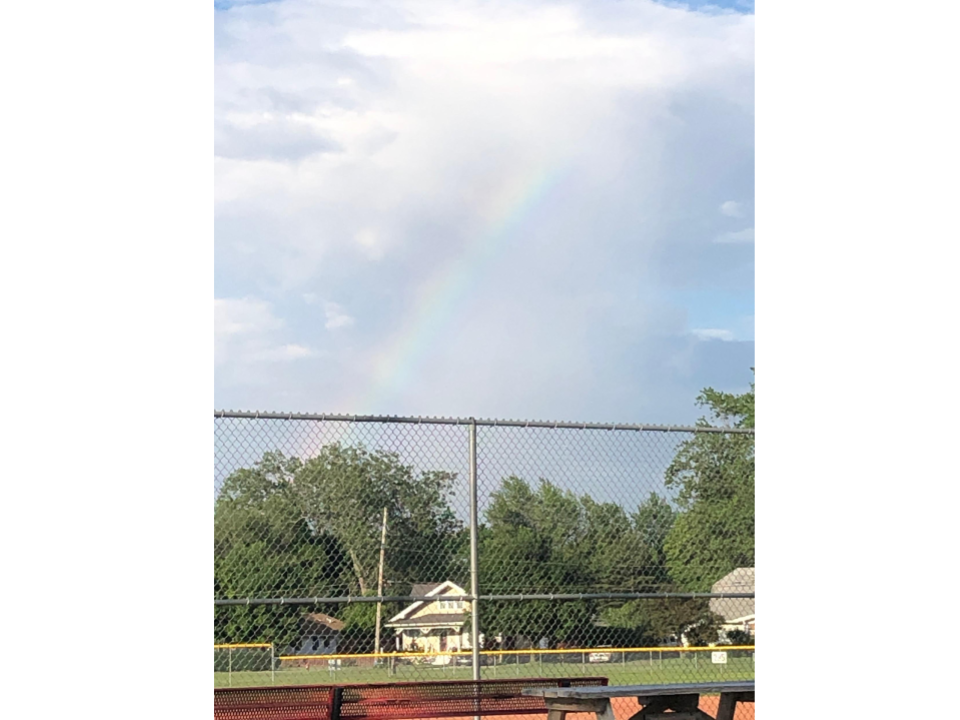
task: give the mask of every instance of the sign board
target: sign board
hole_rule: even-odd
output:
[[[715,664],[727,664],[727,652],[723,651],[715,651],[711,653],[712,657],[712,662]]]

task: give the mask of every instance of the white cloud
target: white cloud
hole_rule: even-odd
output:
[[[270,362],[284,362],[297,360],[316,356],[318,353],[311,349],[298,344],[286,344],[277,347],[265,349],[254,357],[255,361]]]
[[[273,314],[269,304],[261,300],[250,298],[232,299],[222,298],[214,300],[215,337],[224,340],[233,336],[254,335],[264,333],[282,327],[283,322]]]
[[[356,233],[355,240],[360,247],[363,253],[371,260],[379,260],[384,256],[385,247],[382,236],[374,230],[370,228],[365,228]]]
[[[700,340],[719,340],[729,342],[735,339],[733,334],[730,330],[722,329],[714,329],[709,328],[705,329],[692,329],[690,333]]]
[[[753,18],[733,13],[694,12],[643,0],[615,3],[574,0],[557,3],[498,0],[352,0],[342,3],[288,0],[216,14],[215,113],[230,150],[214,160],[218,273],[240,288],[272,288],[287,324],[230,348],[232,358],[297,355],[287,328],[326,326],[316,356],[268,374],[276,398],[296,397],[298,406],[319,410],[584,417],[603,419],[658,418],[650,394],[669,395],[665,357],[689,351],[680,399],[685,412],[699,387],[712,384],[720,366],[751,366],[744,343],[699,342],[686,332],[686,317],[703,317],[744,337],[735,320],[746,311],[738,304],[732,316],[687,312],[691,301],[677,287],[751,294],[753,270],[746,252],[729,252],[710,243],[750,242],[742,232],[713,238],[730,227],[716,209],[753,192]],[[219,373],[221,406],[238,406],[236,375]],[[284,146],[273,132],[294,129],[293,144]],[[264,388],[259,406],[279,405]],[[737,208],[748,219],[750,205]]]
[[[325,302],[325,313],[326,319],[325,326],[328,330],[332,330],[352,326],[355,322],[354,318],[347,314],[339,304],[331,302]]]
[[[743,217],[743,209],[741,204],[732,200],[728,200],[721,204],[720,209],[720,213],[728,217],[739,218]]]
[[[218,123],[215,133],[215,156],[223,158],[233,158],[245,160],[266,160],[278,162],[294,162],[318,153],[339,151],[338,145],[315,131],[310,120],[287,116],[271,117],[259,115],[243,115],[225,119]]]
[[[687,98],[704,88],[747,113],[752,111],[753,17],[734,14],[708,15],[648,2],[631,3],[612,19],[586,2],[555,5],[409,0],[359,1],[339,8],[298,0],[240,8],[218,15],[220,45],[215,66],[217,115],[233,134],[225,141],[231,152],[214,162],[217,218],[253,214],[276,219],[277,230],[263,236],[271,250],[262,253],[261,271],[281,282],[305,282],[332,249],[345,248],[375,261],[392,253],[463,241],[463,236],[489,225],[516,197],[502,190],[517,187],[519,193],[540,177],[564,167],[591,187],[623,182],[619,175],[631,161],[646,169],[632,184],[653,187],[669,162],[658,149],[675,133],[674,93]],[[641,158],[624,157],[623,147],[641,148]]]
[[[739,231],[723,233],[715,238],[713,242],[724,244],[742,244],[753,243],[755,239],[755,235],[754,228],[750,227]]]
[[[270,304],[260,299],[248,297],[244,298],[218,298],[214,300],[215,342],[215,365],[219,367],[230,366],[237,369],[256,364],[294,360],[315,356],[316,352],[302,345],[283,342],[280,336],[286,325],[284,321],[276,316]]]

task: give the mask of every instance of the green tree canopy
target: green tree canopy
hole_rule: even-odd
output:
[[[492,497],[481,536],[480,556],[481,586],[487,593],[564,593],[610,591],[649,591],[656,587],[655,554],[632,519],[619,504],[597,502],[588,495],[577,496],[542,478],[536,488],[521,478],[512,476],[504,479]],[[522,634],[534,641],[544,636],[556,641],[573,643],[590,641],[610,632],[599,617],[607,604],[602,601],[525,602],[484,603],[481,608],[484,631],[509,635]]]
[[[388,526],[385,575],[394,585],[426,580],[442,580],[464,573],[456,561],[457,550],[462,542],[461,527],[448,503],[455,474],[441,471],[426,471],[416,475],[412,467],[402,464],[396,454],[379,451],[370,452],[362,447],[333,444],[323,447],[318,455],[306,461],[290,480],[300,511],[316,532],[335,537],[349,558],[352,571],[351,582],[362,595],[376,590],[383,508],[387,508]]]
[[[751,567],[754,563],[754,434],[700,433],[683,443],[667,470],[665,480],[667,487],[677,491],[676,502],[681,510],[664,542],[667,566],[671,577],[682,589],[690,591],[708,591],[714,582],[738,567]],[[754,428],[754,389],[751,383],[751,390],[741,395],[720,392],[707,387],[697,399],[697,404],[710,410],[710,418],[700,418],[698,425],[704,427]]]
[[[448,503],[454,474],[442,472],[415,472],[394,454],[335,444],[325,446],[316,457],[305,460],[268,451],[252,467],[239,469],[226,478],[214,504],[214,570],[215,596],[221,598],[315,597],[366,594],[376,591],[382,512],[387,508],[388,526],[385,579],[392,592],[405,593],[411,581],[453,578],[465,582],[465,536]],[[273,642],[282,647],[295,639],[305,609],[287,605],[216,608],[216,642]],[[373,623],[368,606],[356,610],[340,606],[322,609],[343,615],[345,636],[355,639],[372,633]]]

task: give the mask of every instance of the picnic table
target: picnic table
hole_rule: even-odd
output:
[[[548,711],[548,720],[563,720],[568,712],[594,712],[599,720],[615,720],[610,700],[619,697],[636,697],[642,709],[632,716],[629,720],[733,720],[737,702],[754,702],[755,681],[732,681],[734,682],[645,685],[634,685],[557,688],[525,688],[522,694],[543,697]],[[699,699],[702,694],[719,694],[720,699],[716,719],[699,709]]]
[[[579,677],[575,678],[526,678],[378,683],[365,684],[216,688],[214,692],[214,720],[406,720],[546,714],[547,709],[543,699],[522,694],[522,690],[540,687],[603,687],[609,680],[604,677]]]

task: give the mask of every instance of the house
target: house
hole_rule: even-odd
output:
[[[723,620],[720,630],[721,640],[725,639],[726,633],[735,630],[747,631],[751,636],[755,636],[755,598],[712,598],[710,602],[710,610],[720,616]],[[716,582],[710,590],[714,593],[755,593],[755,568],[737,568]]]
[[[340,633],[344,627],[344,622],[323,613],[318,612],[305,614],[301,620],[298,637],[294,644],[284,649],[283,654],[290,656],[305,656],[303,660],[295,660],[288,663],[299,666],[309,666],[313,664],[324,664],[328,661],[314,657],[324,655],[333,655],[337,653]]]
[[[415,601],[389,620],[384,626],[395,631],[395,650],[399,652],[421,652],[440,654],[431,661],[435,664],[449,664],[452,657],[442,652],[471,649],[469,620],[471,615],[471,602],[458,599],[445,599],[468,594],[465,590],[451,581],[441,583],[413,584],[412,596],[429,596],[431,600]]]

